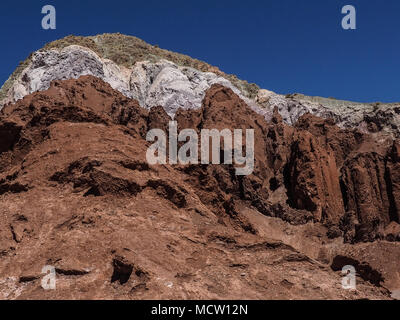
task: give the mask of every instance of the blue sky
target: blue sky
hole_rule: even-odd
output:
[[[299,93],[366,102],[378,101],[387,102],[400,101],[400,0],[303,0],[257,0],[238,1],[234,0],[139,1],[129,0],[98,1],[87,0],[1,1],[0,32],[3,46],[0,51],[0,83],[4,82],[19,63],[32,52],[40,48],[46,43],[70,34],[81,35],[92,35],[108,32],[119,32],[139,37],[149,43],[203,60],[217,66],[222,70],[279,93]],[[55,5],[57,12],[57,30],[43,30],[41,26],[41,7],[47,4]],[[354,5],[357,11],[357,30],[342,30],[341,25],[341,8],[348,4]]]

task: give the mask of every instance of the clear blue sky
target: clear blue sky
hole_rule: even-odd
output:
[[[139,37],[147,42],[209,62],[226,72],[255,83],[261,87],[281,93],[300,93],[360,101],[380,101],[389,102],[400,101],[400,0],[303,0],[245,0],[209,0],[187,1],[151,0],[140,1],[128,0],[98,1],[88,0],[40,0],[18,1],[1,1],[0,32],[3,46],[0,51],[0,83],[4,82],[16,67],[19,62],[48,42],[70,34],[81,35],[92,35],[108,32],[119,32]],[[348,3],[357,8],[357,30],[344,31],[341,27],[341,8]],[[57,30],[41,30],[41,7],[46,4],[55,5],[57,12]]]

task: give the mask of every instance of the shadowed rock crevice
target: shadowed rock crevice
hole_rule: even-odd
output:
[[[111,283],[118,281],[121,285],[123,285],[128,282],[133,271],[133,265],[127,262],[120,258],[115,258],[113,261],[113,273],[111,279]]]
[[[11,150],[18,141],[20,139],[20,135],[22,128],[22,127],[13,122],[3,121],[0,125],[0,154],[7,151]]]
[[[19,279],[19,283],[26,283],[33,282],[41,278],[39,277],[41,276],[21,276]]]
[[[386,187],[388,195],[389,205],[389,217],[390,221],[393,221],[399,223],[399,212],[396,203],[395,198],[393,193],[393,189],[392,182],[389,169],[386,166],[384,177],[386,183]]]
[[[349,208],[348,207],[349,200],[348,197],[348,192],[347,187],[342,178],[341,176],[340,181],[340,186],[343,202],[345,211],[347,212]]]
[[[332,262],[331,267],[333,271],[341,271],[343,267],[348,265],[352,266],[356,269],[357,275],[359,275],[363,280],[368,281],[376,286],[380,287],[384,279],[382,275],[379,271],[373,269],[368,263],[364,262],[359,262],[358,260],[345,256],[339,255],[335,256]]]
[[[28,186],[17,182],[15,183],[1,182],[0,180],[0,195],[2,195],[6,193],[21,193],[26,192],[30,189],[29,188]]]
[[[86,275],[90,273],[90,271],[82,270],[72,269],[56,268],[56,273],[61,275],[70,276],[82,276]]]
[[[111,279],[111,283],[119,281],[119,284],[124,285],[134,276],[135,280],[145,284],[145,282],[149,280],[149,274],[140,268],[141,267],[136,266],[123,257],[118,256],[113,259],[112,265],[113,267],[113,273]]]

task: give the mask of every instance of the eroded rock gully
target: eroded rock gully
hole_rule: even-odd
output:
[[[285,124],[276,109],[270,122],[251,110],[232,90],[219,85],[212,86],[207,92],[200,110],[178,110],[175,116],[179,129],[255,129],[255,170],[250,176],[236,176],[232,165],[170,165],[150,166],[146,161],[146,133],[153,128],[167,129],[170,118],[161,106],[147,110],[141,108],[137,101],[128,99],[98,78],[85,76],[76,80],[54,81],[47,91],[35,93],[3,109],[0,118],[0,196],[1,209],[0,228],[0,284],[2,298],[113,298],[120,299],[155,298],[227,298],[253,298],[258,299],[273,298],[389,298],[388,291],[362,279],[357,293],[341,289],[340,275],[329,268],[330,259],[348,247],[341,239],[352,243],[382,239],[398,241],[400,176],[399,159],[399,142],[383,135],[367,135],[354,130],[339,129],[332,121],[305,114],[293,127]],[[54,264],[57,270],[76,270],[80,272],[59,272],[60,284],[56,292],[45,292],[39,288],[40,269],[46,264]],[[385,264],[376,268],[389,272],[387,287],[396,288],[400,281]],[[399,248],[396,242],[389,249],[378,254],[395,255]]]

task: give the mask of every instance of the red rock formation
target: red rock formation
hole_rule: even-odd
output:
[[[245,210],[253,210],[266,216],[278,217],[294,225],[321,222],[329,227],[329,236],[340,236],[340,226],[349,240],[374,240],[382,227],[399,221],[400,178],[398,141],[387,146],[371,137],[352,131],[338,129],[332,122],[305,115],[294,128],[284,124],[277,111],[270,123],[254,112],[229,89],[216,85],[207,92],[202,108],[197,110],[180,110],[175,117],[180,129],[255,129],[255,170],[250,176],[235,176],[234,165],[166,165],[150,166],[146,160],[146,134],[152,127],[167,130],[170,119],[161,107],[147,111],[100,80],[88,75],[79,79],[53,82],[49,90],[31,95],[3,109],[0,116],[0,201],[2,205],[0,223],[0,280],[17,278],[26,285],[22,291],[5,292],[11,297],[18,293],[20,298],[211,298],[245,298],[239,292],[246,292],[246,298],[354,298],[354,294],[337,289],[340,277],[290,246],[262,235],[259,226],[254,224],[252,217]],[[55,265],[64,282],[55,294],[38,290],[41,268],[47,264]],[[366,282],[361,289],[365,297],[386,297]],[[296,275],[285,274],[290,265],[297,269]],[[371,236],[366,238],[363,229],[368,229]],[[81,277],[82,281],[72,281],[70,277]],[[304,286],[315,288],[305,293]],[[318,285],[322,282],[330,284],[323,288]]]

